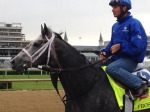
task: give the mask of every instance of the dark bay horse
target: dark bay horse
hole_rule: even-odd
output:
[[[122,112],[118,106],[113,90],[110,85],[106,75],[102,68],[97,68],[93,66],[87,66],[91,64],[88,60],[73,47],[63,40],[60,35],[54,32],[47,28],[46,24],[44,24],[44,29],[41,25],[41,34],[38,38],[38,39],[32,42],[25,48],[15,57],[11,60],[12,68],[19,72],[23,72],[28,69],[26,68],[33,67],[38,67],[38,65],[47,65],[57,71],[56,74],[52,75],[51,76],[53,82],[56,82],[58,77],[59,78],[64,89],[66,96],[67,102],[65,106],[66,112]],[[146,109],[148,110],[138,111],[139,112],[150,112],[150,109]],[[76,69],[71,69],[71,68],[75,68]]]

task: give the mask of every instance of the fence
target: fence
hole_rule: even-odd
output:
[[[47,81],[51,81],[51,79],[0,79],[0,85],[1,89],[11,89],[12,87],[12,82],[36,82],[36,83],[38,86],[38,82]]]

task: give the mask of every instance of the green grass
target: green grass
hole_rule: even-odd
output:
[[[0,75],[0,79],[39,79],[46,78],[50,78],[50,76],[48,75]]]
[[[12,82],[12,89],[8,89],[11,90],[49,90],[54,89],[54,88],[51,81],[43,81],[41,82]],[[50,79],[50,76],[48,75],[0,75],[0,79]],[[58,89],[62,89],[61,83],[58,81]],[[4,89],[0,89],[1,90],[6,90]]]
[[[10,90],[50,90],[54,89],[53,85],[52,85],[51,81],[46,81],[48,82],[13,82],[12,85],[12,89]],[[62,89],[60,82],[58,84],[58,88],[61,89]]]

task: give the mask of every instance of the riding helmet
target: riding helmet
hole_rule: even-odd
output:
[[[129,0],[111,0],[109,4],[111,6],[118,5],[122,6],[126,6],[128,9],[129,10],[132,8],[131,3],[131,1]]]

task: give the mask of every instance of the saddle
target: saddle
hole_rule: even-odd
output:
[[[147,105],[145,104],[149,103],[150,99],[150,93],[149,93],[138,98],[136,97],[134,97],[134,95],[130,89],[125,86],[121,83],[115,80],[106,73],[111,86],[112,86],[114,92],[116,97],[116,99],[121,110],[123,110],[120,112],[132,112],[132,108],[135,111],[150,108],[150,106],[144,106],[144,107],[141,105]],[[132,73],[134,75],[136,75],[144,80],[142,81],[145,82],[149,85],[150,85],[150,73],[146,68],[145,70],[144,66],[141,66]],[[104,66],[102,67],[105,72],[106,67],[107,66]],[[150,92],[150,87],[149,90]]]
[[[143,80],[143,84],[149,85],[147,86],[150,87],[150,72],[145,68],[144,67],[143,63],[139,63],[136,68],[132,73],[134,75],[135,75]],[[115,80],[115,81],[118,85],[119,86],[123,88],[127,91],[126,93],[128,94],[131,99],[131,100],[135,100],[136,99],[133,92],[121,83]]]

